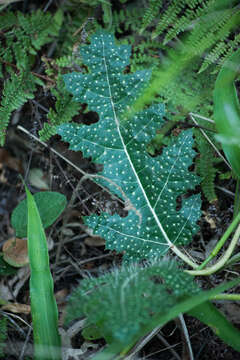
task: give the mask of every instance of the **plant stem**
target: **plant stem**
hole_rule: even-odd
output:
[[[201,275],[210,275],[214,273],[224,266],[227,262],[233,252],[234,249],[239,239],[240,235],[240,225],[238,225],[238,227],[233,237],[227,250],[217,263],[216,263],[212,266],[203,270],[186,270],[186,272],[194,276]]]
[[[233,213],[234,219],[240,211],[240,179],[238,178],[237,178],[235,194],[234,203],[234,215]]]
[[[113,343],[105,348],[104,350],[97,353],[92,359],[93,360],[106,360],[121,359],[121,355],[119,355],[122,350],[124,347],[124,345],[123,344],[119,344]]]
[[[240,299],[240,294],[227,294],[223,293],[225,294],[219,294],[212,297],[212,300],[230,300],[239,301]]]
[[[226,264],[228,266],[229,266],[238,262],[239,260],[240,262],[240,253],[238,253],[236,254],[229,259]]]
[[[208,262],[212,260],[218,253],[225,243],[231,234],[238,224],[240,220],[240,212],[239,212],[225,232],[213,250],[205,261],[199,266],[197,270],[200,270],[204,268]]]

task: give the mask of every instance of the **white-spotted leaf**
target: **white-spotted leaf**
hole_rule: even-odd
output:
[[[192,237],[198,230],[196,223],[200,216],[200,209],[201,203],[199,195],[193,195],[186,198],[182,197],[188,189],[194,189],[199,182],[198,176],[188,170],[194,156],[192,130],[187,130],[172,138],[168,147],[163,149],[162,155],[154,158],[149,155],[145,149],[163,123],[164,106],[162,104],[154,105],[138,114],[128,121],[123,116],[131,102],[137,98],[141,91],[148,83],[151,71],[139,71],[133,74],[123,74],[124,70],[129,63],[130,47],[125,45],[116,46],[112,35],[102,32],[97,32],[92,38],[91,45],[84,45],[81,49],[81,55],[88,68],[87,74],[73,72],[64,76],[66,87],[73,95],[75,100],[88,104],[89,110],[97,112],[99,116],[99,121],[89,126],[72,123],[59,126],[58,131],[64,141],[70,142],[70,149],[83,152],[84,156],[91,156],[93,161],[99,164],[103,164],[103,169],[95,181],[125,200],[128,211],[128,217],[122,218],[116,214],[112,216],[106,213],[85,217],[85,223],[94,230],[94,233],[106,239],[106,248],[125,252],[125,259],[132,260],[155,257],[164,254],[172,244],[184,245],[191,241]],[[180,210],[176,210],[178,196],[182,198]]]

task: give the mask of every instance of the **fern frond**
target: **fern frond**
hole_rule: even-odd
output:
[[[209,202],[213,202],[217,200],[217,196],[215,190],[215,183],[214,183],[217,171],[219,170],[214,166],[222,160],[216,157],[215,157],[213,148],[206,140],[203,136],[199,130],[195,130],[195,139],[197,148],[199,152],[199,156],[196,161],[196,170],[202,179],[201,184],[202,189],[205,196]]]
[[[68,67],[71,65],[72,65],[73,60],[71,55],[65,55],[60,57],[55,60],[56,64],[59,68]]]
[[[217,196],[215,190],[215,183],[214,183],[217,171],[217,170],[218,169],[214,168],[213,162],[211,156],[212,154],[208,153],[206,154],[200,154],[200,158],[196,160],[196,169],[197,173],[201,175],[202,179],[203,179],[201,183],[202,190],[205,196],[210,203],[215,201],[217,200]]]
[[[174,38],[181,32],[185,31],[189,26],[192,22],[195,19],[201,16],[205,11],[206,7],[207,7],[206,2],[202,1],[201,2],[201,6],[194,10],[195,11],[191,10],[198,4],[192,4],[192,2],[191,2],[187,4],[190,8],[191,9],[185,9],[183,14],[178,16],[175,20],[174,25],[175,26],[170,27],[164,39],[164,44],[168,43],[168,42]],[[156,34],[158,33],[158,29],[157,27],[155,32]]]
[[[112,28],[115,33],[124,34],[125,34],[130,31],[132,32],[130,33],[138,33],[142,23],[142,16],[140,10],[139,12],[139,7],[143,6],[143,1],[139,0],[138,5],[137,7],[128,5],[125,8],[120,10],[119,12],[115,11],[113,13],[113,21]]]
[[[52,94],[56,97],[55,110],[51,107],[48,114],[48,123],[44,123],[43,129],[39,131],[40,138],[42,141],[46,141],[52,136],[56,134],[56,126],[65,123],[70,122],[75,115],[77,115],[80,109],[80,104],[73,100],[72,96],[64,89],[64,85],[63,81],[59,79],[58,84],[58,89],[52,89]]]
[[[231,56],[234,49],[239,47],[240,41],[240,33],[235,36],[234,40],[231,40],[227,42],[225,41],[220,41],[210,52],[205,58],[203,63],[202,63],[201,67],[198,72],[200,73],[204,71],[209,66],[213,64],[217,64],[217,69],[221,67],[222,63],[229,57]],[[216,69],[215,72],[217,71]]]
[[[0,146],[3,146],[5,139],[6,128],[7,128],[12,112],[17,109],[21,106],[29,99],[34,98],[33,93],[35,89],[33,76],[28,75],[26,78],[24,74],[20,74],[18,77],[16,74],[12,74],[11,78],[5,81],[4,86],[0,108]]]
[[[2,39],[3,43],[0,47],[0,58],[2,62],[7,62],[16,64],[16,65],[19,70],[28,71],[33,60],[31,55],[36,55],[37,51],[44,45],[49,42],[52,41],[53,37],[58,35],[62,21],[62,11],[60,10],[53,16],[49,13],[44,13],[39,10],[29,15],[26,15],[20,12],[15,15],[13,14],[5,16],[1,16],[0,19],[3,23],[3,28],[8,29],[3,34]]]
[[[235,22],[235,18],[233,18],[236,13],[235,9],[226,9],[228,10],[221,11],[214,13],[208,14],[204,17],[200,18],[198,23],[188,38],[186,45],[190,49],[195,52],[196,55],[201,55],[203,46],[207,50],[216,43],[216,37],[221,40],[223,37],[223,35],[228,36],[231,29],[234,28]]]
[[[240,10],[236,7],[232,9],[219,10],[216,15],[212,14],[202,17],[191,32],[186,37],[183,43],[174,49],[168,50],[168,58],[154,73],[153,81],[149,87],[142,94],[132,108],[132,113],[136,112],[144,108],[145,105],[154,101],[155,97],[185,69],[193,62],[213,46],[219,41],[228,36],[238,26],[240,19]]]
[[[149,4],[147,9],[143,17],[142,22],[142,27],[140,31],[140,34],[142,34],[145,29],[154,19],[158,13],[162,4],[162,0],[149,0]]]
[[[9,11],[2,14],[0,14],[0,18],[1,30],[3,30],[11,27],[15,25],[17,21],[16,15],[11,11]]]
[[[112,28],[114,33],[118,34],[120,44],[126,44],[131,45],[133,49],[132,53],[131,70],[132,71],[140,70],[146,68],[153,68],[159,65],[159,55],[162,51],[167,49],[166,48],[161,41],[151,41],[151,32],[147,29],[142,32],[141,36],[137,35],[139,33],[139,29],[142,28],[142,19],[141,12],[139,12],[139,7],[144,7],[144,1],[139,0],[135,6],[128,4],[122,9],[119,12],[115,11],[113,13],[113,23]]]
[[[7,79],[4,83],[1,96],[0,115],[0,146],[4,143],[6,129],[8,125],[12,112],[24,104],[28,99],[32,98],[37,84],[43,87],[43,82],[32,75],[31,71],[37,51],[44,45],[53,40],[53,37],[57,36],[61,27],[63,14],[62,10],[58,10],[53,17],[50,13],[45,13],[38,9],[37,11],[30,14],[25,14],[18,12],[15,14],[11,13],[7,13],[0,17],[1,22],[2,32],[0,42],[0,61],[4,67],[1,75]],[[20,72],[18,76],[14,73],[13,68],[17,68]]]
[[[206,50],[210,51],[199,70],[201,72],[205,70],[210,64],[217,62],[222,62],[228,51],[233,51],[232,46],[227,44],[232,41],[238,46],[239,41],[234,39],[238,36],[239,31],[232,32],[239,26],[240,16],[240,11],[237,0],[226,1],[208,0],[200,1],[202,0],[172,0],[162,5],[162,1],[157,2],[153,0],[148,2],[148,6],[144,18],[146,17],[149,21],[142,20],[141,33],[146,29],[148,25],[155,26],[153,33],[152,38],[159,36],[164,37],[164,45],[177,36],[185,34],[189,31],[189,35],[185,44],[186,48],[185,51],[190,53],[192,52],[201,57]],[[235,38],[230,40],[230,35]]]
[[[45,44],[52,40],[52,36],[57,36],[62,22],[62,13],[60,9],[53,17],[50,13],[43,13],[40,9],[30,15],[26,16],[20,12],[17,15],[19,24],[26,35],[31,37],[31,42],[33,47],[38,50]]]
[[[153,38],[155,38],[164,32],[170,25],[175,23],[175,22],[179,17],[180,12],[186,7],[186,1],[184,0],[173,0],[171,4],[164,13],[161,17],[159,22],[153,34]]]

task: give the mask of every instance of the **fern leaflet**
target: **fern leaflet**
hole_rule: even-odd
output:
[[[80,104],[72,99],[72,96],[64,89],[64,85],[62,80],[60,77],[58,80],[57,89],[52,89],[52,94],[56,97],[55,110],[51,107],[48,113],[48,118],[49,122],[45,123],[43,129],[38,132],[42,141],[46,141],[52,136],[56,134],[56,127],[62,123],[66,123],[72,120],[73,116],[77,115],[80,108]]]
[[[19,76],[12,74],[11,78],[6,81],[4,85],[2,101],[0,107],[0,146],[4,146],[5,136],[5,132],[11,115],[13,111],[17,109],[25,103],[29,99],[33,99],[33,92],[35,91],[34,82],[34,78],[30,73],[26,78],[24,74],[20,74]]]

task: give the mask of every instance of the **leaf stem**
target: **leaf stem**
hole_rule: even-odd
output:
[[[234,219],[221,238],[206,260],[199,266],[197,270],[200,270],[204,268],[208,262],[212,260],[218,253],[225,243],[239,222],[240,220],[240,211],[239,213]]]
[[[176,246],[171,243],[170,245],[170,249],[180,258],[187,264],[189,265],[194,269],[198,269],[198,264],[197,264],[191,260],[190,259],[190,258],[180,251]]]
[[[237,229],[232,239],[228,248],[224,254],[217,263],[214,264],[214,265],[203,270],[186,270],[186,272],[194,276],[199,275],[210,275],[216,272],[224,266],[227,262],[232,254],[237,243],[239,239],[240,235],[240,225],[238,225]],[[240,216],[240,213],[237,218],[234,221]],[[233,223],[230,225],[231,226]]]
[[[240,294],[236,294],[232,293],[233,294],[228,294],[222,293],[224,294],[218,294],[212,297],[211,299],[214,300],[231,300],[240,301]]]
[[[237,179],[236,186],[234,202],[234,219],[240,212],[240,181],[239,176]]]

